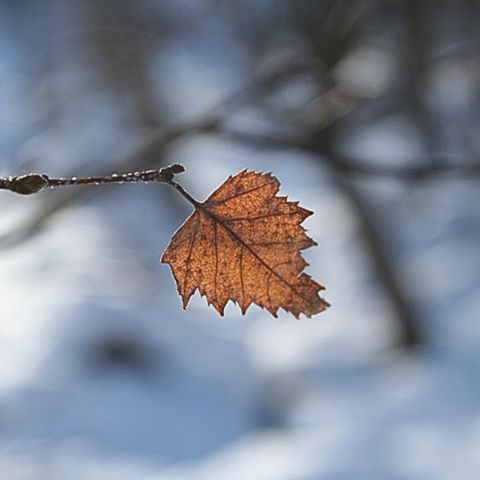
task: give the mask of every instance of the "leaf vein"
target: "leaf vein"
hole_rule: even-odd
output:
[[[218,251],[217,230],[217,223],[213,221],[214,227],[214,235],[215,255],[215,273],[214,288],[215,298],[216,302],[218,300],[217,295],[218,272]]]
[[[272,213],[263,215],[259,215],[254,217],[244,217],[228,218],[224,218],[224,221],[230,222],[245,221],[252,221],[269,218],[275,217],[286,216],[299,215],[300,213],[296,211],[290,211],[292,212]]]
[[[195,230],[192,236],[192,240],[190,246],[189,251],[186,262],[186,266],[183,284],[183,288],[184,292],[186,291],[186,287],[188,279],[188,274],[189,274],[191,258],[196,238],[199,228],[200,223],[199,219],[199,215],[197,214]]]
[[[245,303],[245,290],[244,286],[243,267],[243,257],[244,247],[242,244],[240,252],[240,273],[241,289],[242,297],[241,306],[242,310]]]
[[[202,205],[198,207],[200,209],[207,215],[224,227],[241,245],[249,250],[252,254],[265,268],[273,273],[279,280],[290,288],[296,295],[302,299],[309,305],[313,308],[314,307],[314,303],[295,288],[295,286],[290,283],[280,275],[257,254],[257,252],[248,245],[235,231],[222,221],[221,217],[216,216],[215,214],[209,211]]]
[[[219,205],[223,204],[228,201],[239,197],[256,191],[269,185],[276,183],[276,181],[272,180],[256,187],[254,187],[245,191],[238,193],[234,194],[223,199],[208,201],[208,200],[204,203],[211,205]]]
[[[293,249],[297,248],[298,245],[309,244],[309,241],[307,240],[294,241],[288,240],[282,240],[278,241],[270,241],[254,242],[250,242],[251,247],[252,246],[259,246],[263,247],[264,246],[281,245],[285,245],[292,248]]]

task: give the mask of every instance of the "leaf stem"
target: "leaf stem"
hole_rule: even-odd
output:
[[[176,182],[172,180],[165,182],[172,186],[180,192],[183,197],[187,199],[196,209],[198,207],[202,204],[199,202],[188,193],[181,185]]]

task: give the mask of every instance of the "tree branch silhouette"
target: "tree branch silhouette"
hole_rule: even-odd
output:
[[[418,165],[396,165],[387,163],[380,163],[366,162],[336,153],[334,159],[325,156],[322,160],[328,165],[335,164],[335,168],[343,174],[351,176],[383,177],[403,181],[422,182],[446,175],[476,180],[480,180],[480,161],[476,163],[472,161],[458,163],[457,158],[452,164],[452,157],[447,155],[430,155],[426,158],[418,158],[422,163]],[[229,140],[264,149],[291,149],[300,151],[304,153],[317,155],[321,153],[316,145],[307,139],[299,137],[276,135],[268,135],[230,129],[220,130],[216,131]],[[442,163],[438,163],[441,159]]]

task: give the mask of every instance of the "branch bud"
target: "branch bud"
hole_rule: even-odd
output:
[[[47,187],[49,182],[48,176],[35,173],[31,173],[20,176],[14,177],[9,177],[9,182],[8,189],[16,193],[26,195],[37,193]]]
[[[178,164],[175,164],[168,166],[161,169],[160,172],[167,182],[172,181],[175,174],[181,173],[185,171],[185,167],[182,165]]]

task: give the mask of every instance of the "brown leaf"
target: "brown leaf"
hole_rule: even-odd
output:
[[[176,232],[162,257],[161,262],[170,264],[185,309],[196,288],[223,315],[225,306],[229,300],[238,303],[243,314],[253,302],[276,316],[280,307],[293,313],[297,318],[302,313],[309,317],[326,309],[330,305],[318,296],[318,292],[324,288],[305,273],[301,273],[307,265],[299,251],[316,244],[300,225],[312,212],[298,206],[298,202],[289,202],[286,197],[276,196],[281,183],[271,174],[262,174],[250,171],[244,171],[229,178],[203,203],[197,203],[195,211]]]

